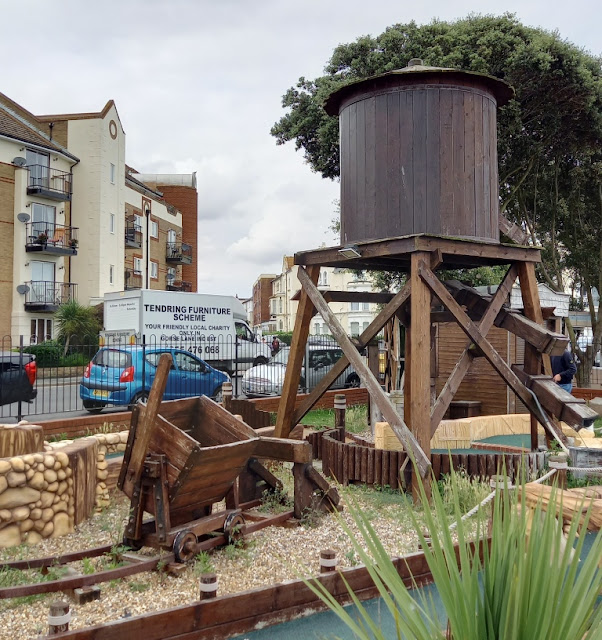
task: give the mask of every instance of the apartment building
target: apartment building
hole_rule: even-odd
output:
[[[35,116],[6,96],[0,93],[0,238],[4,249],[0,262],[0,289],[5,303],[0,310],[0,336],[11,336],[13,343],[23,336],[26,344],[52,338],[55,332],[53,316],[60,306],[72,299],[86,305],[99,304],[106,292],[139,287],[179,290],[196,290],[196,267],[187,275],[195,280],[186,280],[185,268],[192,266],[196,258],[196,192],[196,176],[162,176],[162,182],[173,185],[174,199],[182,194],[187,217],[185,225],[180,209],[166,199],[157,182],[148,185],[125,162],[125,134],[114,102],[110,100],[100,112]]]
[[[298,304],[295,295],[302,288],[297,276],[298,268],[292,256],[284,256],[281,273],[272,280],[272,294],[269,301],[270,309],[270,325],[273,331],[293,331]],[[324,291],[329,289],[338,291],[373,292],[372,282],[366,274],[333,267],[321,267],[317,284],[318,289]],[[376,304],[367,302],[332,302],[330,308],[349,335],[359,335],[366,329],[377,313]],[[330,330],[320,315],[316,315],[311,321],[310,332],[316,335],[330,335]]]
[[[261,274],[257,279],[253,285],[252,294],[253,326],[254,330],[259,331],[264,334],[269,333],[275,330],[270,321],[270,298],[273,288],[272,282],[277,276],[277,274]]]

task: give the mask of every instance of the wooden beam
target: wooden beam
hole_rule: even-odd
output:
[[[314,313],[314,306],[305,291],[303,290],[298,306],[287,366],[276,421],[275,436],[279,438],[287,438],[294,425],[293,418],[297,393],[301,376],[302,365],[305,354],[305,348],[309,333],[310,321]],[[298,271],[300,275],[304,275],[313,284],[317,283],[320,270],[320,266],[311,266],[306,270],[301,266]]]
[[[256,442],[254,454],[256,457],[263,458],[300,463],[306,463],[311,462],[312,456],[312,448],[308,441],[304,440],[302,441],[269,437],[262,437]]]
[[[469,350],[473,343],[471,339],[466,345],[462,354],[444,386],[432,410],[430,420],[431,435],[434,435],[442,419],[466,374],[469,370],[475,354]],[[503,280],[477,326],[480,332],[486,336],[512,288],[518,272],[517,267],[513,264],[508,270]]]
[[[393,298],[395,294],[383,292],[346,291],[328,290],[321,292],[327,302],[370,302],[376,304],[388,304]],[[300,300],[301,291],[299,289],[291,298],[291,300]]]
[[[418,268],[419,274],[431,290],[454,315],[459,326],[466,334],[481,350],[491,365],[521,399],[531,413],[535,415],[546,430],[557,439],[562,449],[568,453],[565,443],[566,439],[559,428],[554,425],[534,398],[531,391],[527,389],[476,326],[449,292],[430,270],[423,260]]]
[[[411,287],[408,281],[393,298],[385,308],[381,310],[376,317],[359,337],[358,342],[361,348],[369,343],[379,332],[383,327],[398,310],[409,299]],[[332,368],[321,380],[303,402],[299,406],[294,414],[293,424],[297,424],[317,402],[333,383],[343,372],[349,364],[348,358],[344,354]]]
[[[419,266],[430,259],[430,255],[425,253],[414,253],[412,257],[410,278],[412,293],[410,301],[411,315],[410,349],[411,355],[411,366],[406,381],[410,380],[411,394],[409,398],[411,419],[409,423],[411,431],[425,455],[430,461],[430,392],[431,364],[431,324],[430,320],[431,292],[419,275]],[[412,494],[415,501],[419,501],[421,495],[419,486],[417,482],[412,482]],[[426,477],[425,488],[430,500],[430,484]]]
[[[529,237],[519,226],[512,222],[503,214],[499,213],[499,230],[507,236],[511,240],[520,245],[529,245]]]
[[[376,403],[385,418],[407,451],[413,455],[422,477],[426,477],[431,465],[429,459],[419,445],[416,439],[398,414],[388,397],[363,361],[356,348],[347,335],[334,314],[330,309],[317,288],[306,273],[300,269],[298,275],[300,281],[308,296],[328,326],[332,334],[367,388],[372,400]]]

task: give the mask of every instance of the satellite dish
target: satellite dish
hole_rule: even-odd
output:
[[[18,221],[25,223],[29,221],[30,220],[30,216],[28,213],[22,212],[23,213],[19,213],[17,216]]]
[[[22,157],[16,156],[18,157],[13,158],[12,163],[18,167],[22,167],[26,165],[26,159]]]
[[[28,285],[24,284],[21,284],[17,286],[16,289],[19,294],[24,294],[28,293],[30,289]]]

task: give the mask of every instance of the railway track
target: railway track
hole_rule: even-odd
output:
[[[14,561],[0,564],[0,571],[25,571],[35,569],[46,571],[51,568],[66,567],[73,563],[88,559],[117,554],[119,560],[124,565],[88,574],[72,574],[62,578],[0,588],[0,600],[54,592],[64,591],[120,579],[137,574],[156,570],[175,562],[175,556],[170,550],[151,556],[128,551],[121,553],[116,553],[113,545],[104,545],[58,556],[51,556],[25,560]],[[246,522],[241,529],[242,537],[269,526],[282,525],[293,517],[293,511],[287,511],[280,514],[268,515],[245,513]],[[228,544],[227,535],[219,534],[197,542],[192,555]]]

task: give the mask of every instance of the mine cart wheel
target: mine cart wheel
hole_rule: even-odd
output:
[[[223,530],[228,544],[232,544],[242,540],[244,533],[243,529],[245,522],[243,515],[239,513],[234,513],[227,516],[225,520]]]
[[[143,546],[142,541],[130,538],[124,535],[122,541],[123,546],[127,547],[132,550],[136,551],[140,550]]]
[[[197,539],[195,534],[190,531],[180,531],[176,536],[173,543],[173,551],[177,562],[182,563],[187,563],[195,556],[196,552]]]

